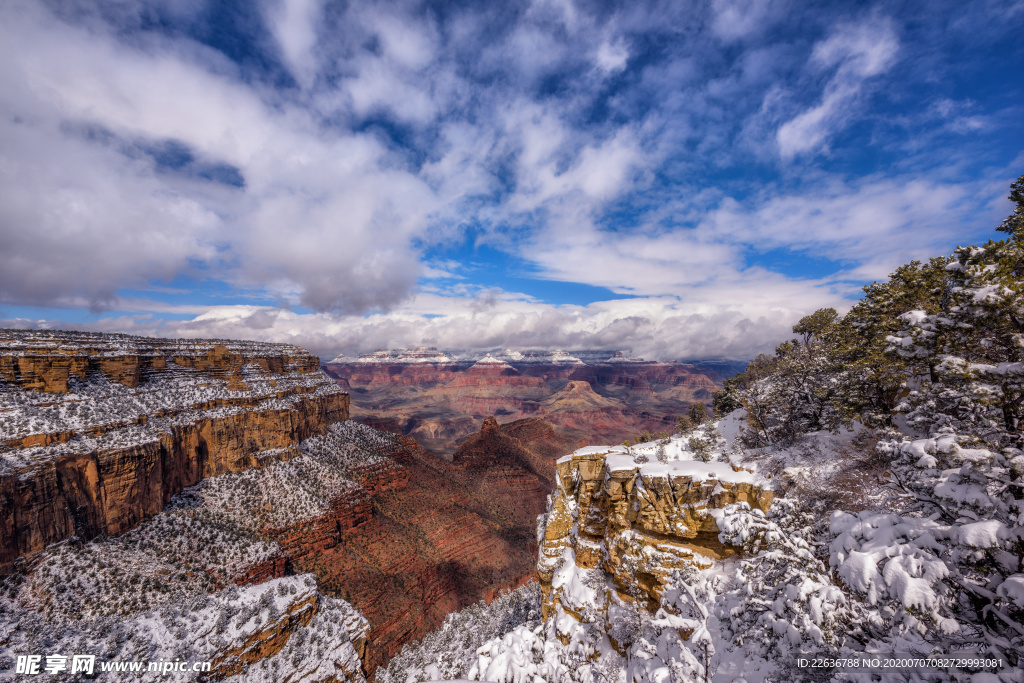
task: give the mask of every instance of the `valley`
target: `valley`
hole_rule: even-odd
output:
[[[178,658],[211,661],[215,679],[363,680],[411,641],[441,625],[446,615],[536,577],[536,521],[554,484],[554,461],[576,445],[536,416],[501,425],[492,418],[478,421],[475,432],[445,458],[425,450],[414,437],[382,432],[350,420],[349,396],[320,369],[316,358],[298,347],[223,340],[183,341],[82,333],[5,331],[0,334],[0,554],[5,576],[0,594],[6,650],[13,656],[40,648],[85,647],[112,658]],[[147,644],[127,636],[155,618],[160,625]]]
[[[423,2],[412,0],[0,0],[0,683],[1024,683],[1024,77],[1024,0],[969,2],[783,2],[778,0]]]
[[[379,351],[352,359],[342,357],[323,363],[323,369],[351,394],[353,419],[416,438],[423,447],[439,455],[451,454],[459,443],[475,432],[483,418],[493,415],[502,423],[537,417],[553,425],[561,436],[578,444],[616,443],[644,432],[674,431],[677,416],[686,413],[690,405],[700,402],[710,405],[713,392],[720,388],[723,378],[741,370],[744,363],[697,364],[638,360],[614,351],[533,352],[499,351],[488,354],[458,354],[427,348],[412,350]]]

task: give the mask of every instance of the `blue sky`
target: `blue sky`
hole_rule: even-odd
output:
[[[773,347],[800,317],[822,306],[849,307],[866,285],[911,259],[948,253],[955,245],[986,240],[1009,211],[1008,185],[1024,171],[1024,1],[803,3],[782,0],[586,3],[565,0],[489,3],[168,0],[101,2],[8,0],[0,12],[0,326],[68,327],[167,336],[244,337],[300,343],[325,356],[391,346],[624,348],[655,358],[745,358]]]

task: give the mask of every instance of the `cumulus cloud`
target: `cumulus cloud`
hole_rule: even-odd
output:
[[[5,57],[0,68],[5,108],[12,113],[0,123],[7,163],[0,170],[7,175],[0,220],[9,232],[0,291],[8,302],[54,303],[76,294],[101,307],[118,288],[188,273],[198,265],[241,287],[268,287],[316,310],[358,311],[390,307],[409,295],[417,278],[418,257],[410,242],[427,231],[426,216],[439,206],[437,194],[374,136],[324,128],[305,111],[255,90],[220,72],[215,58],[174,48],[139,49],[115,43],[111,37],[44,20],[31,11],[10,12],[3,25]],[[145,152],[147,148],[167,142],[236,170],[241,187],[221,186],[206,179],[180,178]],[[81,262],[81,254],[96,252],[96,258]]]
[[[313,52],[317,42],[317,30],[323,8],[323,0],[281,0],[267,5],[268,24],[272,30],[281,50],[284,60],[293,76],[306,87],[311,86],[318,70],[318,64]]]

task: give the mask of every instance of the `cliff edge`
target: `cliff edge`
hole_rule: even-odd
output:
[[[47,545],[74,536],[83,539],[120,534],[163,509],[173,495],[207,477],[258,467],[297,455],[300,441],[325,432],[329,424],[348,419],[349,398],[319,370],[318,358],[302,349],[288,345],[212,340],[173,340],[69,332],[0,330],[0,571],[9,571],[15,559],[38,552]]]

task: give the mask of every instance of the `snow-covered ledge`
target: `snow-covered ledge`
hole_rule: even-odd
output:
[[[721,543],[714,513],[729,504],[745,503],[766,513],[775,495],[754,472],[733,465],[709,428],[708,433],[680,436],[630,447],[585,447],[560,459],[557,464],[557,485],[546,514],[541,518],[538,568],[543,594],[544,618],[555,612],[556,605],[567,614],[577,616],[586,608],[602,602],[587,585],[586,575],[591,569],[609,576],[620,599],[637,599],[658,605],[671,572],[687,566],[708,567],[713,561],[739,552],[737,547]]]

